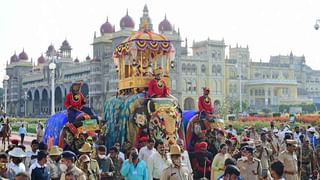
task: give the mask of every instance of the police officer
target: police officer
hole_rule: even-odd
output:
[[[253,154],[254,152],[254,148],[251,146],[246,146],[242,148],[243,156],[243,157],[238,160],[237,165],[240,170],[241,174],[241,177],[245,180],[258,180],[262,173],[262,169],[260,160],[254,158]]]
[[[286,150],[282,151],[279,155],[278,159],[284,164],[284,178],[287,180],[298,180],[298,161],[297,156],[295,152],[297,147],[297,142],[296,140],[288,139],[286,141],[286,146],[287,146]]]
[[[163,170],[161,175],[160,180],[169,180],[167,179],[174,180],[191,180],[193,179],[187,168],[183,167],[181,163],[181,151],[179,146],[177,145],[172,145],[170,148],[170,155],[172,162],[172,164],[167,168]]]
[[[82,147],[79,149],[80,155],[84,155],[85,154],[90,158],[90,162],[88,162],[87,167],[90,174],[89,179],[91,179],[95,180],[100,178],[100,172],[99,165],[97,161],[98,160],[93,159],[91,156],[92,151],[92,147],[91,147],[90,143],[86,142],[87,143],[84,143]],[[81,162],[77,161],[76,165],[80,168],[80,163]]]
[[[311,172],[311,165],[313,157],[313,150],[309,143],[309,139],[306,137],[304,138],[303,139],[302,145],[301,147],[301,151],[299,151],[299,160],[301,160],[300,164],[301,168],[301,179],[304,180],[308,180],[310,178]]]
[[[85,173],[75,166],[76,154],[70,151],[64,151],[62,154],[62,158],[59,165],[60,168],[63,173],[61,177],[61,180],[65,180],[66,178],[66,174],[71,174],[76,178],[74,179],[81,180],[86,180],[86,176]]]

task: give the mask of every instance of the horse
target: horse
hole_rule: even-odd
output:
[[[11,131],[9,122],[7,119],[7,122],[3,123],[2,122],[2,127],[0,133],[0,137],[2,137],[2,143],[5,150],[6,148],[6,139],[8,142],[8,146],[10,141],[9,140],[11,135]]]

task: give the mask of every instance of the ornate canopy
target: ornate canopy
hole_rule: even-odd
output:
[[[119,90],[142,88],[148,87],[148,83],[153,77],[154,70],[157,69],[162,68],[163,72],[163,78],[169,84],[170,67],[173,63],[174,58],[175,54],[175,50],[170,41],[164,36],[144,29],[135,33],[130,36],[116,47],[113,55],[116,66],[118,72],[119,84]]]

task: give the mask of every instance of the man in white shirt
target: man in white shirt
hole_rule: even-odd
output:
[[[228,129],[226,130],[229,134],[230,133],[235,136],[237,135],[237,131],[233,128],[232,124],[229,124]]]
[[[8,166],[8,173],[9,179],[14,179],[15,175],[16,175],[21,172],[26,172],[26,170],[25,166],[22,161],[24,160],[22,159],[26,157],[26,155],[25,153],[21,148],[17,147],[16,147],[8,153],[11,159],[11,161]]]
[[[138,158],[145,161],[146,163],[148,162],[148,158],[154,153],[157,151],[154,148],[155,143],[153,139],[149,139],[146,146],[145,146],[140,149]]]
[[[157,141],[155,145],[157,151],[150,156],[148,160],[147,165],[149,172],[149,180],[159,180],[161,176],[162,171],[170,166],[170,162],[167,157],[166,155],[164,143],[161,141]]]
[[[28,150],[26,153],[26,158],[25,165],[27,170],[29,170],[30,166],[36,162],[37,162],[37,155],[39,146],[39,142],[35,139],[33,141],[32,139],[31,146],[31,150]]]
[[[20,144],[23,145],[24,143],[24,138],[27,134],[27,131],[25,127],[24,128],[24,124],[23,123],[19,129],[19,132],[18,132],[21,138]]]
[[[184,142],[182,139],[178,139],[177,142],[177,146],[178,144],[181,150],[181,157],[182,161],[181,163],[182,167],[186,167],[184,168],[188,169],[189,173],[192,174],[193,172],[191,165],[191,164],[188,152],[189,151],[185,150],[184,145],[185,147]]]

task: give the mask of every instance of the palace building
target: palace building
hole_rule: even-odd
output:
[[[320,97],[319,75],[320,71],[313,70],[305,64],[305,56],[295,56],[291,53],[286,56],[271,56],[269,62],[255,62],[250,59],[249,47],[228,47],[223,40],[213,40],[209,39],[192,43],[192,47],[188,47],[187,39],[181,39],[180,30],[175,29],[166,16],[159,24],[157,28],[153,26],[146,4],[143,9],[143,13],[138,26],[128,12],[120,21],[120,30],[116,28],[108,19],[101,25],[99,33],[94,33],[93,44],[93,57],[87,57],[83,59],[73,59],[71,46],[66,39],[57,50],[52,44],[47,48],[46,53],[41,55],[36,61],[31,60],[24,49],[19,55],[14,54],[6,65],[6,73],[10,78],[7,83],[8,92],[7,97],[8,103],[7,114],[22,116],[49,116],[51,108],[51,84],[52,74],[48,64],[52,62],[56,63],[55,76],[55,111],[60,111],[64,109],[64,99],[74,81],[84,80],[82,91],[87,97],[87,104],[102,116],[104,103],[107,98],[116,95],[118,83],[117,73],[113,59],[113,52],[116,46],[133,33],[144,28],[151,30],[157,29],[159,33],[171,40],[176,52],[174,63],[175,67],[171,72],[171,93],[177,98],[183,110],[196,109],[198,96],[202,94],[202,87],[209,87],[211,97],[217,106],[225,102],[239,102],[240,98],[254,108],[276,107],[282,104],[297,104],[308,101],[312,98]],[[229,54],[225,55],[227,47]],[[192,51],[189,56],[188,50]]]

